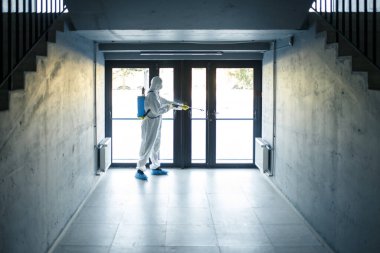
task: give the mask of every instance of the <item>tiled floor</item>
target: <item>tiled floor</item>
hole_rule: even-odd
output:
[[[303,221],[257,170],[253,169],[216,169],[210,170],[202,169],[170,170],[169,176],[149,176],[148,183],[134,179],[134,169],[110,169],[103,178],[61,241],[55,252],[98,253],[165,253],[169,252],[190,253],[323,253],[329,252],[308,228]]]

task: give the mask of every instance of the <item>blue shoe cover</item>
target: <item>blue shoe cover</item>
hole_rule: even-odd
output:
[[[160,169],[162,168],[158,168],[156,169],[152,169],[151,171],[151,175],[167,175],[168,173],[168,171],[164,170]]]
[[[148,180],[148,178],[144,173],[144,172],[137,171],[135,175],[135,178],[141,180]]]

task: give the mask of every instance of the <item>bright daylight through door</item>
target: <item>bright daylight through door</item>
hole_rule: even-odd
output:
[[[112,68],[112,134],[113,144],[112,151],[113,163],[136,163],[138,159],[141,139],[141,120],[137,118],[137,97],[142,94],[142,88],[145,87],[145,96],[149,89],[149,68]],[[173,163],[173,112],[171,111],[163,115],[160,160],[165,163]],[[163,88],[160,92],[161,96],[169,100],[173,100],[174,95],[173,90],[173,68],[161,68],[159,74],[163,81]]]
[[[203,109],[203,111],[195,109],[191,111],[191,124],[192,134],[191,143],[192,149],[191,153],[192,159],[192,163],[206,163],[206,68],[192,68],[192,107],[200,109]]]
[[[207,162],[211,164],[248,164],[253,163],[253,105],[254,91],[253,87],[254,73],[253,68],[216,68],[216,81],[215,86],[206,83],[208,73],[206,68],[192,68],[191,78],[192,82],[191,92],[192,107],[205,109],[207,110],[201,111],[194,108],[191,112],[191,160],[192,164],[203,164]],[[210,103],[206,109],[207,97],[209,95],[209,101],[216,101],[215,104]],[[215,142],[209,137],[215,132]],[[215,160],[213,160],[211,154],[215,153]],[[208,138],[209,142],[205,142]]]
[[[113,163],[133,163],[137,162],[139,153],[141,130],[141,121],[137,117],[137,96],[141,95],[143,87],[149,87],[149,68],[112,68],[112,140],[113,144],[112,149],[112,153]]]
[[[194,109],[186,113],[191,116],[191,164],[206,164],[209,160],[211,164],[240,164],[253,162],[253,99],[254,95],[253,86],[254,72],[253,68],[227,68],[216,68],[216,78],[213,86],[206,82],[208,73],[207,68],[191,68],[191,104]],[[112,68],[112,130],[113,144],[112,151],[113,163],[136,163],[139,155],[141,132],[141,120],[137,118],[137,98],[145,86],[147,95],[149,88],[149,68]],[[160,157],[161,163],[173,163],[174,157],[174,121],[176,112],[170,111],[163,115]],[[174,99],[174,68],[159,68],[159,75],[163,81],[163,87],[159,95],[173,102]],[[207,96],[210,101],[216,101],[207,105]],[[216,136],[215,141],[209,136]],[[204,111],[195,109],[195,108],[204,109]]]
[[[174,124],[173,111],[170,111],[162,115],[162,118],[161,143],[160,152],[160,159],[162,163],[173,163],[173,153],[174,149],[173,144],[173,130]],[[159,68],[159,75],[163,82],[163,87],[160,91],[160,96],[170,101],[174,100],[174,68]]]
[[[254,94],[253,89],[253,68],[216,68],[216,108],[215,112],[216,126],[216,163],[253,163],[253,98]]]

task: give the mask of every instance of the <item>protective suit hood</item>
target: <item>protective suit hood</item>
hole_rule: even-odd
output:
[[[156,76],[154,77],[153,77],[151,81],[151,85],[149,90],[152,91],[160,91],[158,90],[162,89],[162,79],[160,77]]]

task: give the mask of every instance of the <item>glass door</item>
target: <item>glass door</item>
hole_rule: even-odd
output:
[[[145,89],[145,95],[147,95],[152,77],[159,75],[163,81],[163,87],[160,91],[160,96],[170,101],[174,101],[174,77],[175,67],[160,67],[158,63],[134,63],[122,64],[118,63],[110,64],[106,69],[106,82],[108,83],[106,91],[106,131],[106,135],[112,138],[112,161],[113,165],[128,166],[135,166],[139,156],[139,152],[141,141],[141,120],[137,116],[137,97],[141,96],[143,86]],[[174,158],[174,115],[172,110],[162,116],[162,129],[161,134],[160,157],[161,163],[167,165],[173,164]]]
[[[161,138],[160,155],[160,159],[162,163],[173,163],[174,138],[174,111],[170,111],[162,115],[162,123]],[[174,101],[174,68],[159,68],[159,75],[163,82],[163,87],[160,91],[160,96],[170,101]]]
[[[216,124],[215,163],[218,164],[222,163],[245,164],[253,164],[253,146],[254,140],[253,136],[254,108],[254,98],[253,81],[254,77],[253,68],[216,68],[216,108],[213,113],[215,117]]]
[[[112,107],[111,111],[112,119],[112,163],[136,163],[139,156],[139,152],[141,131],[141,121],[137,117],[137,97],[141,95],[143,87],[149,87],[149,68],[112,68]]]
[[[190,96],[192,109],[190,114],[191,134],[191,166],[224,167],[252,167],[254,163],[254,136],[260,136],[262,130],[255,125],[255,111],[260,110],[261,102],[255,98],[255,84],[259,82],[259,76],[255,76],[256,65],[251,63],[211,62],[204,65],[207,67],[195,67],[194,65],[190,68],[191,76],[191,92]]]
[[[191,68],[191,101],[193,109],[190,111],[191,121],[191,164],[206,164],[207,152],[206,153],[207,148],[206,141],[207,137],[206,133],[207,125],[207,116],[206,99],[207,95],[206,76],[206,68]]]
[[[178,62],[174,61],[158,62],[142,61],[138,62],[132,61],[123,62],[117,61],[107,61],[105,70],[106,82],[106,90],[105,127],[106,137],[112,137],[112,160],[113,166],[135,166],[138,159],[141,139],[141,120],[137,118],[137,97],[141,95],[143,86],[148,93],[151,78],[158,75],[163,79],[163,87],[159,95],[168,100],[188,104],[193,108],[187,111],[170,111],[163,115],[161,138],[160,159],[163,166],[174,167],[254,167],[254,138],[261,136],[261,63],[253,61],[186,61]]]

